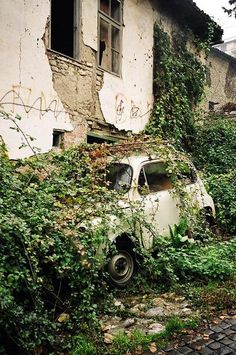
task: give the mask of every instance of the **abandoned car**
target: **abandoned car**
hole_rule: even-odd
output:
[[[175,191],[173,173],[166,162],[156,156],[138,155],[133,155],[118,162],[112,163],[108,166],[107,180],[109,183],[109,188],[120,191],[123,195],[121,205],[127,217],[121,220],[117,217],[111,220],[111,226],[109,234],[109,240],[115,244],[117,252],[112,254],[108,263],[108,270],[112,283],[119,287],[124,287],[131,279],[134,273],[135,267],[135,260],[134,245],[132,237],[133,233],[144,249],[153,251],[156,236],[169,236],[171,227],[172,228],[180,222],[180,215],[181,197]],[[193,165],[189,162],[176,160],[174,165],[178,166],[177,178],[180,182],[190,201],[199,211],[206,211],[208,216],[214,219],[215,213],[214,203],[211,197],[207,192],[202,181]],[[132,217],[138,212],[142,223],[138,223],[138,219]]]

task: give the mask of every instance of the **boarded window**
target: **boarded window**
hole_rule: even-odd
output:
[[[99,45],[98,62],[99,66],[108,71],[118,74],[120,74],[121,50],[121,2],[118,0],[100,0],[99,5]]]

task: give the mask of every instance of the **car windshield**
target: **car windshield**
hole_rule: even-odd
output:
[[[112,190],[114,190],[126,192],[130,189],[132,178],[133,171],[131,166],[127,164],[118,163],[114,163],[110,165],[109,165],[107,169],[107,173],[106,180],[108,183],[108,188]]]

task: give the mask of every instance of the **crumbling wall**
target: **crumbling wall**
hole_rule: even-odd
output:
[[[132,132],[137,133],[142,131],[149,119],[152,110],[153,100],[153,32],[155,22],[162,23],[163,28],[169,33],[178,26],[174,19],[162,14],[155,0],[125,0],[123,9],[121,74],[117,75],[98,68],[97,62],[98,40],[98,0],[79,0],[77,32],[79,35],[76,39],[78,43],[76,58],[71,58],[50,48],[50,0],[33,0],[29,2],[2,0],[0,19],[1,23],[1,61],[0,103],[5,110],[22,115],[21,126],[25,133],[36,138],[34,145],[40,148],[42,152],[49,150],[52,146],[52,134],[54,129],[65,132],[64,137],[65,145],[85,141],[89,132],[121,138]],[[29,148],[18,149],[25,137],[9,129],[11,123],[0,120],[0,133],[7,144],[12,157],[22,157],[32,154]]]
[[[1,110],[8,112],[14,117],[18,114],[21,118],[18,124],[26,136],[30,136],[36,139],[30,143],[44,152],[52,148],[53,129],[59,129],[65,131],[71,131],[73,128],[70,122],[70,118],[63,105],[58,94],[53,87],[52,73],[45,50],[45,46],[42,38],[45,32],[45,25],[50,14],[50,4],[48,0],[33,0],[29,2],[18,0],[11,1],[5,0],[1,0],[0,23],[1,40],[0,45],[0,70],[1,74],[0,89],[0,104]],[[15,158],[21,158],[32,154],[32,150],[28,146],[19,150],[21,145],[26,143],[23,133],[10,129],[15,125],[11,121],[0,118],[0,134],[8,148],[10,157]]]

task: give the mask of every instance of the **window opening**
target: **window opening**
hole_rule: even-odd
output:
[[[126,193],[130,188],[132,180],[133,170],[131,166],[127,164],[115,163],[109,165],[107,169],[106,182],[109,189],[114,190],[120,191]]]
[[[113,143],[117,141],[118,140],[112,137],[103,137],[93,134],[95,135],[92,134],[88,135],[87,136],[87,143],[90,144],[96,143],[100,144],[105,143]]]
[[[197,179],[196,173],[186,162],[180,161],[178,163],[178,178],[184,182],[184,184],[188,185],[191,184],[195,183]]]
[[[61,148],[63,147],[64,137],[64,132],[62,131],[57,130],[53,130],[53,140],[52,145],[53,147],[57,147]]]
[[[150,193],[167,190],[168,190],[174,187],[173,186],[171,179],[171,175],[167,172],[166,168],[165,163],[159,162],[155,163],[147,164],[141,169],[138,182],[138,190],[140,194],[144,195]]]
[[[99,51],[98,56],[99,66],[108,71],[118,74],[120,74],[121,40],[121,2],[118,0],[100,0],[99,4]]]
[[[215,106],[219,104],[218,102],[209,101],[208,103],[208,107],[209,111],[214,111],[215,110]]]
[[[65,1],[59,0],[51,0],[51,49],[66,55],[70,57],[76,57],[76,47],[77,25],[76,14],[78,9],[78,5],[77,0],[69,0]]]

